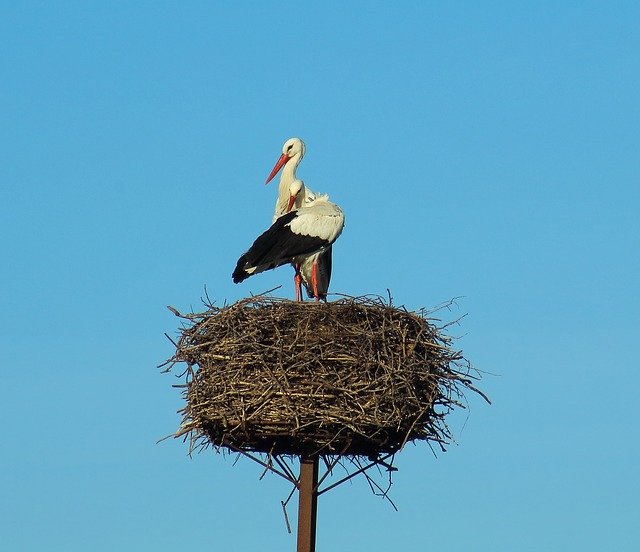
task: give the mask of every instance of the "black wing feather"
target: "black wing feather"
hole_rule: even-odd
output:
[[[240,257],[232,276],[234,282],[239,283],[253,274],[272,269],[291,262],[296,257],[300,255],[307,255],[315,252],[327,245],[327,241],[319,237],[302,235],[292,232],[289,223],[298,215],[295,210],[278,218],[271,227],[257,238],[247,252]],[[251,273],[246,271],[255,268]]]

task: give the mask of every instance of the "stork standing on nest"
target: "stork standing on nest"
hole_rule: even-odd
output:
[[[302,207],[293,209],[277,218],[270,228],[257,238],[249,250],[240,257],[232,276],[234,282],[239,283],[252,275],[290,263],[298,266],[309,261],[309,286],[317,302],[321,296],[319,286],[321,275],[318,264],[319,255],[326,251],[340,235],[344,226],[344,215],[341,209],[329,200],[328,194],[315,196],[308,195]],[[295,198],[304,191],[304,183],[296,178],[288,187],[289,198]]]
[[[280,179],[278,196],[275,207],[273,222],[279,217],[314,200],[318,195],[303,185],[294,195],[292,185],[296,178],[296,170],[306,151],[305,143],[299,138],[290,138],[284,143],[281,155],[267,178],[265,184],[269,183],[281,169],[283,169]],[[309,297],[315,298],[316,302],[321,299],[326,301],[331,275],[332,263],[332,248],[330,246],[322,251],[301,259],[299,263],[293,265],[295,270],[294,281],[297,301],[302,301],[301,282],[305,285]],[[315,287],[312,282],[312,273],[315,269]]]

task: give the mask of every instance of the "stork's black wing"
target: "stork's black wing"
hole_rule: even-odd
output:
[[[278,218],[271,227],[257,238],[247,252],[241,256],[232,275],[233,281],[239,283],[253,274],[272,269],[291,262],[296,257],[300,255],[307,255],[315,252],[328,245],[328,241],[319,237],[294,233],[290,227],[290,223],[297,215],[297,211],[293,211]]]

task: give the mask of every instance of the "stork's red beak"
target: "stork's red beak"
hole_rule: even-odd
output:
[[[278,160],[276,164],[269,175],[265,183],[265,185],[269,183],[280,170],[287,162],[290,158],[284,152]]]
[[[289,199],[289,200],[286,212],[290,212],[295,202],[296,197],[295,195],[291,195]]]

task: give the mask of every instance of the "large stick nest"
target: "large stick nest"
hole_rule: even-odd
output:
[[[443,449],[452,437],[443,418],[457,406],[464,407],[463,392],[465,388],[476,390],[472,383],[477,377],[461,353],[451,349],[451,338],[444,335],[424,311],[413,313],[385,303],[379,298],[346,298],[326,304],[300,303],[259,295],[219,309],[209,304],[207,312],[183,315],[172,309],[185,320],[174,356],[166,362],[169,371],[176,363],[186,363],[185,406],[182,411],[183,419],[176,436],[190,434],[192,447],[212,445],[236,450],[295,455],[319,453],[376,457],[399,450],[409,441],[422,440],[438,443]]]

